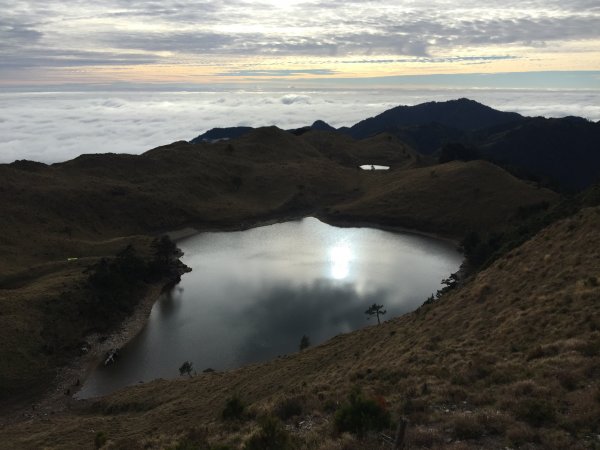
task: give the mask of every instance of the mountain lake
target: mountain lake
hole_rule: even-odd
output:
[[[177,242],[185,254],[181,260],[194,270],[184,275],[180,283],[156,301],[144,329],[121,350],[116,363],[108,366],[100,365],[91,373],[77,396],[83,398],[105,395],[125,386],[158,378],[174,378],[179,376],[179,368],[184,361],[191,361],[198,374],[208,368],[221,371],[271,359],[298,351],[301,337],[307,335],[312,345],[317,345],[336,335],[378,323],[375,317],[368,319],[365,310],[374,303],[382,304],[387,313],[382,320],[415,310],[432,294],[442,287],[441,280],[459,269],[463,258],[452,243],[421,235],[393,232],[370,228],[341,228],[328,225],[312,217],[235,232],[203,232]]]

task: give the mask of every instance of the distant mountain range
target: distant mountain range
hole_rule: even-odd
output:
[[[516,113],[499,111],[475,101],[463,98],[444,102],[429,102],[413,106],[398,106],[373,117],[361,121],[350,127],[335,128],[320,119],[307,127],[288,131],[299,135],[311,130],[341,133],[360,140],[372,137],[382,133],[392,134],[420,154],[439,156],[446,145],[459,143],[476,151],[479,159],[485,159],[507,167],[523,176],[548,182],[556,188],[566,191],[578,191],[591,185],[600,178],[600,123],[577,117],[554,118],[526,117]],[[193,139],[192,143],[238,138],[253,129],[249,127],[215,128]]]

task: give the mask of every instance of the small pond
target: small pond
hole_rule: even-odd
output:
[[[414,310],[432,293],[439,289],[441,280],[459,269],[462,257],[451,243],[418,235],[385,231],[369,228],[340,228],[327,225],[313,218],[260,227],[244,231],[201,233],[177,242],[185,253],[183,261],[194,270],[183,277],[179,285],[155,303],[145,329],[123,349],[116,365],[95,369],[77,396],[84,398],[107,394],[129,384],[160,378],[175,378],[183,361],[190,360],[198,372],[208,368],[224,370],[298,351],[301,336],[307,335],[314,346],[333,336],[376,323],[376,319],[368,320],[364,312],[372,303],[384,304],[387,310],[386,319]]]
[[[376,171],[383,170],[383,171],[391,169],[390,168],[390,166],[365,164],[367,165],[362,165],[359,167],[363,170],[371,170]]]

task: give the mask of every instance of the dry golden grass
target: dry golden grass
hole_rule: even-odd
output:
[[[556,194],[546,189],[538,189],[512,176],[499,167],[485,161],[455,162],[426,167],[404,170],[399,173],[389,173],[389,179],[382,182],[382,178],[374,176],[364,179],[362,187],[366,194],[352,201],[340,203],[335,207],[340,215],[349,218],[370,217],[373,222],[395,224],[422,231],[428,231],[461,238],[470,230],[497,230],[504,226],[513,213],[506,213],[517,205],[529,205],[545,201],[551,203],[556,201]]]
[[[521,447],[526,448],[595,448],[600,414],[600,331],[597,320],[600,315],[600,208],[591,208],[551,226],[436,302],[387,322],[333,338],[325,344],[263,364],[256,364],[229,372],[199,375],[190,380],[158,381],[129,388],[91,404],[78,405],[76,410],[50,417],[38,417],[1,430],[0,441],[9,448],[93,448],[95,432],[104,431],[112,448],[167,448],[182,439],[190,429],[204,429],[211,444],[226,444],[238,449],[257,428],[254,419],[233,423],[221,421],[220,414],[227,398],[237,392],[256,416],[275,413],[282,398],[302,398],[302,417],[289,419],[290,432],[301,441],[300,448],[315,449],[379,448],[375,435],[359,443],[353,436],[337,435],[332,428],[332,413],[354,386],[360,386],[366,394],[383,398],[396,419],[404,415],[411,421],[407,438],[412,448],[450,448],[459,449]],[[297,423],[308,420],[313,426],[303,430]]]

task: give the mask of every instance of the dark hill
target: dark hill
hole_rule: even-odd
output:
[[[321,120],[317,120],[309,127],[313,130],[320,131],[336,131],[336,129],[327,123]]]
[[[412,106],[399,106],[384,112],[374,117],[362,121],[349,128],[347,132],[353,137],[359,139],[367,137],[383,132],[396,130],[400,127],[431,124],[436,123],[463,131],[471,131],[492,126],[521,120],[522,116],[516,113],[501,112],[472,100],[463,98],[444,102],[430,102]]]
[[[198,136],[190,141],[190,143],[211,142],[222,140],[234,139],[242,136],[247,133],[254,129],[251,127],[245,127],[234,127],[218,128],[214,128]]]
[[[459,143],[478,150],[483,158],[501,165],[519,176],[545,183],[564,191],[579,191],[593,184],[600,177],[600,124],[578,117],[567,117],[559,119],[527,118],[515,113],[499,111],[472,100],[463,98],[444,102],[430,102],[412,106],[398,106],[371,118],[362,121],[349,128],[345,127],[337,129],[318,119],[310,126],[288,131],[298,137],[315,130],[349,136],[355,139],[364,139],[383,133],[389,133],[422,155],[432,155],[441,150],[446,144]],[[194,139],[190,143],[212,142],[243,137],[255,129],[248,127],[215,128]],[[333,157],[348,164],[357,162],[356,158],[348,158],[349,152],[335,150]],[[321,151],[328,151],[322,146]]]
[[[522,177],[549,183],[560,190],[573,192],[587,188],[600,178],[600,125],[579,117],[570,117],[547,119],[541,117],[527,118],[515,113],[500,112],[471,100],[461,99],[445,102],[432,102],[414,106],[398,106],[370,119],[364,120],[349,128],[337,130],[358,139],[382,133],[391,133],[423,155],[432,155],[450,143],[460,143],[478,150],[483,158],[501,165]]]
[[[431,155],[448,143],[455,142],[469,142],[469,133],[438,123],[429,123],[425,124],[397,127],[388,131],[424,155]]]
[[[390,166],[394,170],[418,165],[422,158],[415,151],[393,135],[384,133],[368,139],[360,140],[353,139],[349,136],[330,131],[322,131],[312,130],[301,135],[302,139],[308,142],[328,158],[337,161],[339,164],[356,168],[361,165],[368,164],[378,164]]]
[[[256,129],[252,127],[227,127],[225,128],[214,128],[198,136],[190,141],[190,143],[195,144],[203,142],[215,142],[221,140],[237,139],[247,134]],[[321,120],[317,120],[312,125],[296,129],[288,130],[287,131],[296,135],[300,135],[311,130],[328,131],[336,131],[336,129],[325,122]]]
[[[480,149],[489,159],[504,164],[524,169],[532,174],[553,180],[562,188],[571,191],[577,191],[588,187],[600,178],[600,125],[581,118],[566,117],[561,119],[532,118],[501,130],[490,130],[480,143]]]

